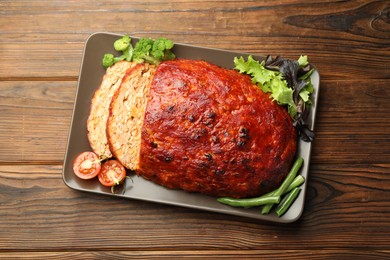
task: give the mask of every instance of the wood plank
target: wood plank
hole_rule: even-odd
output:
[[[66,143],[72,115],[77,82],[49,81],[14,81],[6,82],[2,81],[0,85],[0,109],[1,113],[0,122],[0,159],[0,163],[6,162],[8,163],[17,161],[22,162],[33,162],[54,161],[61,162],[66,148]]]
[[[40,252],[113,250],[124,251],[139,250],[143,251],[180,250],[261,250],[265,248],[275,250],[316,250],[323,248],[325,239],[327,248],[350,250],[387,250],[390,242],[390,229],[388,200],[390,193],[390,178],[389,174],[390,164],[372,165],[322,165],[316,164],[311,167],[308,183],[309,184],[304,213],[299,221],[291,224],[276,224],[232,216],[166,205],[81,192],[70,189],[63,183],[61,176],[61,166],[39,165],[0,165],[0,186],[2,191],[0,199],[0,212],[2,220],[0,224],[0,252]]]
[[[350,163],[365,162],[388,163],[390,158],[390,115],[388,112],[390,108],[390,88],[388,88],[389,80],[345,81],[327,81],[323,80],[320,87],[319,100],[315,129],[316,135],[316,139],[313,144],[313,154],[312,158],[314,162],[331,163],[339,163],[352,162]]]
[[[346,250],[339,249],[307,250],[283,250],[279,249],[277,250],[214,250],[200,251],[196,250],[174,251],[140,251],[136,250],[132,251],[100,251],[96,250],[92,252],[32,252],[2,253],[0,259],[57,259],[117,259],[121,258],[132,259],[192,259],[244,259],[279,259],[326,259],[330,258],[337,259],[372,259],[374,260],[389,259],[390,251]]]
[[[375,84],[370,84],[369,80],[365,85],[361,80],[341,81],[331,81],[323,80],[321,84],[316,125],[316,139],[313,144],[312,159],[314,163],[388,163],[390,159],[390,108],[390,97],[389,80],[375,80]],[[73,106],[77,83],[73,81],[2,81],[0,87],[0,110],[3,114],[0,118],[0,144],[0,163],[21,162],[19,163],[54,161],[58,163],[62,162],[64,156],[69,128],[73,111]]]
[[[362,3],[358,1],[317,1],[316,4],[285,1],[274,3],[267,1],[215,1],[202,8],[197,1],[173,1],[169,3],[156,1],[151,5],[138,0],[130,3],[104,3],[96,5],[94,1],[84,1],[39,1],[3,1],[1,26],[2,30],[0,64],[8,64],[0,72],[0,79],[10,79],[28,77],[70,77],[74,78],[78,76],[83,48],[86,39],[92,32],[105,31],[152,37],[164,36],[178,42],[200,46],[220,48],[257,54],[281,55],[295,59],[299,54],[307,54],[318,67],[325,78],[390,78],[390,72],[386,66],[390,61],[390,35],[386,21],[386,12],[388,5],[386,1],[366,1]],[[78,12],[73,12],[73,8],[77,8]],[[108,11],[111,15],[103,15]]]

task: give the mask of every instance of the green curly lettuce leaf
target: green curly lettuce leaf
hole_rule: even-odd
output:
[[[297,110],[296,105],[293,100],[293,90],[287,86],[287,83],[282,74],[278,71],[270,70],[266,68],[263,64],[256,60],[252,56],[248,56],[247,62],[243,57],[237,58],[235,56],[234,61],[235,69],[242,73],[248,74],[252,77],[252,82],[259,85],[262,90],[267,93],[271,93],[270,97],[280,105],[287,105],[289,113],[292,118],[296,118]]]
[[[310,79],[310,75],[314,70],[310,65],[307,56],[300,56],[297,61],[287,59],[280,57],[273,58],[269,55],[261,63],[249,55],[246,60],[242,57],[234,57],[234,63],[235,69],[241,73],[250,75],[253,83],[257,84],[263,92],[270,93],[270,98],[282,106],[286,106],[290,115],[299,131],[303,140],[311,142],[314,138],[314,133],[309,130],[305,121],[307,114],[307,109],[312,104],[311,99],[311,94],[315,91]]]

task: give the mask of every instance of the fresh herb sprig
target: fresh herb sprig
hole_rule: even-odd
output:
[[[235,69],[242,73],[248,74],[252,77],[252,81],[260,87],[265,93],[271,93],[270,97],[280,105],[287,106],[288,111],[293,120],[293,124],[297,128],[302,140],[309,142],[314,141],[314,133],[309,128],[306,122],[309,110],[308,108],[312,105],[311,94],[315,91],[311,82],[310,77],[314,70],[308,61],[307,56],[302,56],[297,60],[286,59],[279,56],[276,57],[268,56],[261,63],[250,55],[246,60],[242,57],[235,57],[234,61]]]
[[[118,62],[123,60],[132,61],[139,63],[147,62],[151,64],[158,65],[161,61],[174,59],[175,55],[171,50],[174,46],[174,42],[165,38],[159,38],[155,40],[150,38],[140,38],[137,43],[133,46],[131,42],[131,38],[127,35],[124,36],[116,40],[113,45],[115,50],[123,54],[116,56],[110,53],[105,54],[102,61],[102,65],[107,68]]]

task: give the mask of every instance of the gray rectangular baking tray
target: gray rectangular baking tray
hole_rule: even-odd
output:
[[[105,71],[101,64],[102,58],[105,53],[114,53],[113,42],[123,35],[108,33],[94,33],[87,39],[84,50],[72,118],[63,168],[63,180],[68,187],[77,190],[114,196],[167,204],[203,210],[275,222],[288,223],[295,221],[301,216],[304,206],[304,199],[306,194],[311,148],[311,144],[299,140],[298,154],[304,158],[304,164],[300,172],[307,181],[302,185],[302,190],[299,196],[288,212],[280,218],[273,212],[268,215],[262,215],[259,208],[252,208],[248,209],[236,208],[221,204],[213,197],[176,190],[171,190],[155,184],[140,177],[132,176],[133,182],[127,180],[124,194],[112,194],[109,188],[103,186],[96,180],[82,180],[75,176],[72,167],[75,156],[82,152],[91,150],[87,138],[86,122],[88,117],[91,99],[95,91],[99,86]],[[216,49],[198,47],[176,43],[173,50],[177,57],[191,59],[202,59],[226,68],[233,68],[233,58],[240,55],[247,58],[248,54]],[[313,130],[319,91],[319,74],[317,70],[310,76],[314,87],[313,103],[308,126]],[[265,57],[253,55],[257,60]]]

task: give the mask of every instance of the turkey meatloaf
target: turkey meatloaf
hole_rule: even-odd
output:
[[[271,100],[269,96],[252,83],[249,76],[202,61],[177,59],[160,63],[157,67],[139,64],[127,70],[111,101],[106,133],[111,153],[127,167],[146,179],[171,189],[180,189],[191,192],[197,192],[213,196],[250,197],[260,195],[277,188],[286,176],[294,159],[297,142],[297,134],[287,110]]]
[[[87,121],[88,139],[91,147],[98,156],[102,158],[109,158],[112,156],[106,135],[106,128],[109,111],[109,107],[114,94],[121,84],[123,76],[125,75],[126,71],[136,65],[136,63],[124,61],[121,61],[108,68],[100,86],[95,92],[92,99],[89,117]]]
[[[138,174],[156,183],[172,189],[181,189],[192,192],[198,192],[213,196],[250,197],[266,193],[278,187],[287,175],[293,161],[296,149],[297,135],[291,118],[285,108],[272,101],[269,96],[252,83],[250,77],[235,71],[222,68],[204,61],[184,60],[174,60],[161,63],[155,72],[151,86],[142,127]]]
[[[155,70],[155,66],[145,63],[141,63],[126,71],[119,88],[115,93],[111,101],[107,123],[106,133],[110,149],[113,155],[128,169],[135,170],[138,168],[141,140],[141,131],[144,118],[146,105],[148,98],[150,86]]]

